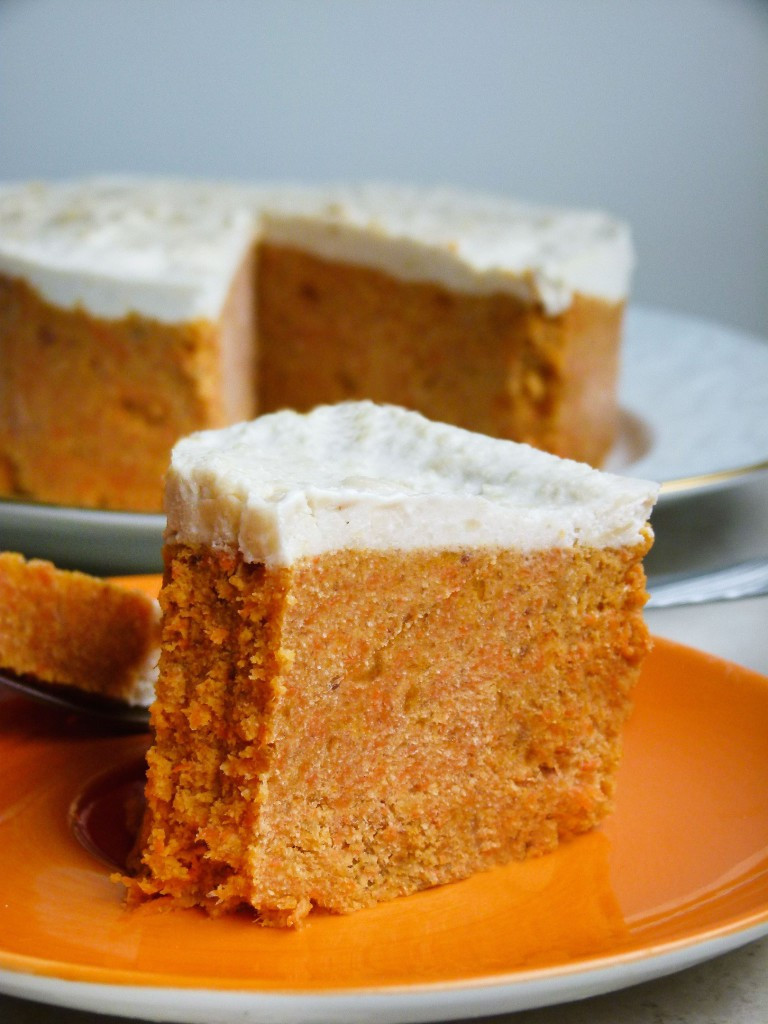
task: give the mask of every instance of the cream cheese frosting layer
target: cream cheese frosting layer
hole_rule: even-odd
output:
[[[540,303],[551,316],[566,310],[577,292],[614,303],[626,299],[634,261],[630,232],[625,224],[599,212],[540,208],[446,188],[414,188],[384,184],[311,186],[260,186],[168,180],[101,178],[74,182],[7,185],[0,187],[0,272],[29,281],[48,301],[66,308],[82,307],[98,317],[119,318],[134,313],[168,322],[216,318],[222,309],[231,280],[248,247],[258,239],[298,247],[322,257],[377,268],[405,280],[427,281],[468,292],[507,291]]]
[[[221,311],[235,273],[255,235],[254,211],[239,191],[229,186],[166,180],[88,179],[76,182],[5,185],[0,188],[0,272],[27,281],[49,302],[68,309],[81,307],[99,318],[118,319],[133,313],[166,322],[215,319]]]
[[[175,446],[166,480],[167,541],[240,550],[247,560],[280,567],[331,550],[502,547],[530,551],[559,546],[615,547],[638,543],[659,490],[654,483],[615,476],[517,444],[427,420],[417,413],[365,401],[318,407],[307,415],[285,410],[224,429],[199,432],[184,439]]]
[[[549,315],[561,314],[571,303],[575,292],[616,303],[627,298],[634,266],[634,251],[629,226],[602,212],[538,207],[445,187],[423,188],[373,183],[267,192],[263,202],[262,234],[267,241],[295,246],[334,261],[358,263],[384,271],[400,279],[435,282],[460,291],[479,293],[509,292],[541,303]]]

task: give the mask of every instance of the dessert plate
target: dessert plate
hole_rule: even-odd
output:
[[[653,309],[632,306],[627,312],[619,393],[622,416],[618,441],[604,468],[662,483],[662,502],[673,496],[709,488],[768,469],[768,418],[763,414],[768,396],[768,340],[751,336],[710,321]]]
[[[436,1021],[514,1011],[603,993],[679,970],[768,934],[768,678],[666,641],[658,641],[638,683],[636,709],[628,725],[616,810],[601,829],[566,844],[554,853],[343,917],[315,915],[297,932],[261,928],[247,913],[210,919],[196,910],[172,910],[159,901],[128,910],[110,873],[123,858],[136,820],[145,738],[105,737],[13,696],[3,697],[0,731],[3,785],[0,789],[0,990],[20,997],[117,1015],[186,1022]]]
[[[627,313],[620,392],[621,416],[619,437],[605,468],[615,472],[662,482],[661,505],[681,495],[718,486],[768,469],[768,417],[763,413],[768,402],[768,342],[705,320],[641,307],[631,307]],[[160,571],[163,516],[126,512],[107,512],[0,499],[0,547],[51,559],[62,567],[73,566],[94,572],[139,573]]]

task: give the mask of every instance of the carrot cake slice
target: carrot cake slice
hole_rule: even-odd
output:
[[[94,694],[148,706],[153,696],[160,642],[160,618],[158,602],[137,589],[78,572],[59,569],[46,560],[26,559],[14,552],[0,552],[0,669],[47,684],[72,686]]]
[[[417,189],[392,185],[267,187],[163,180],[88,179],[62,183],[7,185],[0,188],[0,492],[61,504],[145,511],[160,510],[163,474],[174,442],[192,431],[223,426],[262,412],[366,398],[416,409],[432,418],[599,465],[612,445],[617,427],[617,377],[622,319],[634,259],[627,225],[601,212],[547,209],[445,188]]]
[[[521,445],[429,421],[416,412],[365,402],[347,402],[302,415],[286,410],[226,429],[197,433],[176,445],[167,479],[166,571],[161,595],[164,623],[138,872],[128,884],[131,899],[162,896],[215,911],[251,906],[265,925],[295,925],[314,907],[341,914],[552,849],[560,842],[597,825],[611,808],[623,726],[649,639],[641,612],[646,596],[641,559],[652,541],[648,521],[656,485],[617,477]]]

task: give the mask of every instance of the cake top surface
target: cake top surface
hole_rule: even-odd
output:
[[[6,184],[0,186],[0,271],[26,279],[50,301],[66,307],[81,306],[98,316],[113,318],[133,312],[166,321],[216,317],[221,309],[236,267],[255,238],[302,247],[321,256],[377,268],[407,280],[424,280],[471,292],[509,291],[540,303],[550,315],[564,311],[576,291],[613,302],[626,298],[633,265],[633,249],[627,225],[599,211],[547,209],[444,187],[422,188],[385,184],[307,186],[297,185],[253,185],[154,179],[94,178],[68,182]]]
[[[248,561],[280,566],[331,550],[502,547],[526,550],[573,546],[610,547],[638,543],[659,489],[653,483],[615,476],[517,444],[429,421],[416,412],[364,401],[319,407],[306,415],[284,410],[224,429],[199,432],[176,443],[166,481],[167,541],[239,550]]]

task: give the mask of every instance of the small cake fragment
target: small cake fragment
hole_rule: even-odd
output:
[[[647,594],[641,561],[653,538],[647,521],[658,489],[653,484],[617,477],[520,445],[441,424],[397,407],[350,401],[302,415],[285,410],[223,430],[195,434],[176,445],[167,479],[163,638],[138,872],[128,883],[131,900],[160,896],[216,912],[251,906],[265,925],[296,925],[315,907],[342,914],[549,850],[598,824],[611,809],[623,726],[649,638],[641,612]]]
[[[0,670],[55,686],[70,686],[97,695],[147,707],[153,698],[160,644],[160,615],[158,602],[143,592],[117,582],[105,580],[81,572],[59,569],[47,560],[25,558],[15,552],[0,552]]]

